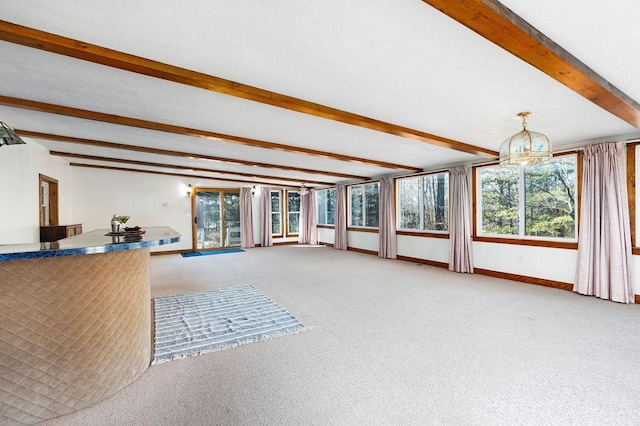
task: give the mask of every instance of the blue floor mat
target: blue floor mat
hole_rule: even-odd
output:
[[[181,253],[182,257],[189,257],[204,256],[222,254],[229,253],[244,252],[245,250],[238,248],[230,248],[228,249],[217,250],[203,251],[196,251]]]

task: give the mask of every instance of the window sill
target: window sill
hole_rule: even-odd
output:
[[[327,225],[323,224],[319,224],[318,223],[317,228],[328,229],[334,229],[335,227],[335,225]]]
[[[473,242],[481,242],[496,243],[529,246],[533,246],[555,248],[569,249],[578,250],[578,242],[565,242],[546,240],[537,240],[521,239],[509,238],[493,237],[473,236]]]
[[[347,231],[359,232],[378,233],[379,233],[379,228],[361,227],[347,227]]]
[[[438,233],[426,231],[413,231],[401,230],[397,230],[395,235],[411,236],[431,238],[449,239],[449,233]]]

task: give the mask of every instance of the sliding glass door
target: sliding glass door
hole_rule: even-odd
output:
[[[196,188],[192,206],[193,210],[193,247],[197,250],[201,250],[240,246],[240,198],[238,189],[216,189]]]

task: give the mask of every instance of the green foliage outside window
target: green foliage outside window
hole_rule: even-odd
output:
[[[522,168],[514,167],[488,167],[480,169],[481,201],[481,225],[482,233],[489,234],[558,238],[568,238],[572,239],[576,237],[576,155],[566,155],[554,158],[550,163]],[[522,215],[524,225],[522,230],[519,222]],[[521,206],[521,190],[523,202]]]
[[[575,157],[571,156],[561,157],[550,163],[543,165],[526,169],[524,177],[525,185],[525,235],[564,238],[575,238],[575,228],[576,206],[575,200],[576,182]]]
[[[448,173],[437,173],[428,175],[398,179],[398,228],[406,230],[433,231],[448,231]]]
[[[350,226],[379,227],[379,187],[377,182],[360,185],[356,185],[349,187],[350,201]]]
[[[519,232],[519,169],[515,167],[491,167],[482,169],[481,174],[482,200],[482,232],[492,234],[504,234],[517,235]]]

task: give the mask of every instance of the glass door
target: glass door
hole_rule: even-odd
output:
[[[224,192],[224,219],[223,223],[224,229],[224,247],[239,247],[241,244],[240,231],[241,233],[240,218],[240,196],[239,192]]]
[[[194,213],[193,232],[194,238],[193,245],[195,250],[204,250],[240,246],[240,221],[239,190],[200,189],[196,188],[193,206]]]

